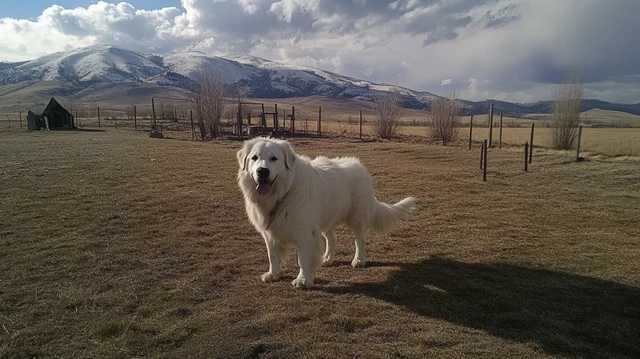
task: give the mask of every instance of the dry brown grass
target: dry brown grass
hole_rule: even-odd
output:
[[[640,157],[640,128],[594,128],[584,127],[582,132],[581,151],[585,156],[592,156],[603,155],[612,157],[629,156]],[[502,136],[503,146],[522,146],[530,140],[531,127],[504,127]],[[360,126],[341,122],[327,122],[323,124],[324,130],[348,137],[358,137]],[[534,147],[539,148],[550,148],[550,129],[545,127],[536,127],[534,131]],[[428,135],[428,128],[423,126],[403,126],[400,130],[400,135],[422,137],[426,139]],[[489,128],[485,127],[474,127],[472,134],[472,141],[478,143],[488,138]],[[469,128],[461,127],[458,143],[468,143]],[[493,143],[497,148],[499,140],[499,128],[493,128]],[[363,127],[363,134],[369,137],[373,136],[373,131],[366,123]]]
[[[488,161],[488,182],[480,182],[477,144],[471,152],[460,147],[388,142],[359,143],[342,140],[293,140],[294,147],[303,154],[358,155],[373,174],[378,199],[391,202],[411,194],[421,199],[417,214],[388,237],[372,236],[368,240],[369,268],[352,269],[353,239],[350,231],[338,230],[337,265],[319,270],[316,290],[294,290],[289,283],[297,272],[293,252],[282,282],[263,285],[258,277],[268,266],[264,245],[247,220],[235,179],[237,142],[200,142],[149,139],[144,133],[109,129],[105,132],[28,132],[0,129],[0,358],[187,358],[480,358],[631,358],[640,356],[640,261],[638,211],[640,176],[636,163],[605,161],[571,162],[571,158],[552,154],[537,155],[528,173],[522,172],[520,152],[491,150]]]
[[[599,154],[616,157],[621,156],[640,156],[640,128],[594,128],[584,127],[582,132],[581,147],[581,152],[590,153],[593,155]],[[503,144],[520,146],[530,141],[531,128],[503,128]],[[550,128],[534,128],[534,147],[551,148],[551,143]],[[473,137],[473,141],[479,142],[488,137],[489,128],[474,128],[472,133]],[[498,139],[499,129],[494,128],[493,136],[494,146],[498,146]],[[466,134],[468,140],[468,128]]]
[[[602,125],[618,127],[640,127],[640,116],[628,113],[610,110],[592,109],[581,113],[581,123],[588,125]],[[550,121],[552,117],[552,114],[533,114],[524,116],[524,119]]]

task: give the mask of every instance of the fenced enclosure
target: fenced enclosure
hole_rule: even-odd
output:
[[[354,109],[349,114],[338,113],[334,110],[325,111],[319,106],[311,110],[299,111],[296,107],[255,101],[229,101],[218,125],[221,139],[242,139],[262,135],[278,137],[313,137],[326,136],[365,139],[376,138],[371,124],[374,116],[369,109]],[[146,131],[157,129],[166,137],[184,140],[200,140],[208,138],[207,132],[201,129],[190,103],[185,98],[156,96],[143,104],[123,106],[82,103],[67,103],[70,112],[75,118],[75,126],[81,129],[94,127]],[[548,147],[550,139],[547,116],[520,118],[506,117],[501,113],[492,115],[491,106],[485,114],[463,117],[459,129],[459,142],[464,142],[466,146],[481,144],[484,139],[489,140],[488,148],[521,146],[528,141],[531,149]],[[609,156],[640,156],[640,128],[612,128],[598,123],[596,117],[590,115],[588,124],[584,126],[581,143],[581,150],[586,153],[594,153]],[[421,116],[405,117],[401,119],[400,138],[409,136],[428,142],[428,113]],[[6,113],[0,115],[0,128],[27,128],[26,112]],[[535,142],[531,143],[531,127],[535,123]]]

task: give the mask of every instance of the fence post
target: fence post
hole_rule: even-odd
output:
[[[319,111],[318,122],[317,131],[319,136],[321,136],[321,123],[322,113],[321,106],[319,106]]]
[[[483,182],[486,181],[487,163],[487,140],[485,139],[483,143],[483,149],[484,147],[483,156]]]
[[[23,127],[22,120],[22,113],[21,111],[19,112],[20,118],[20,125],[21,129]],[[77,111],[76,112],[77,114]]]
[[[152,117],[153,115],[152,124],[152,129],[155,130],[156,128],[156,117],[155,106],[154,99],[152,96]]]
[[[499,147],[501,150],[502,146],[502,141],[503,123],[503,113],[500,113],[500,122],[499,127],[500,125],[499,132]]]
[[[530,143],[526,142],[524,148],[524,171],[527,172],[528,170],[528,158],[529,148],[529,144]]]
[[[292,106],[291,119],[290,123],[292,134],[296,133],[295,132],[295,106]]]
[[[242,109],[242,105],[239,100],[238,103],[236,118],[237,128],[238,134],[238,138],[241,139],[243,138],[243,131],[242,126],[243,128]]]
[[[469,150],[471,150],[472,146],[472,137],[473,119],[473,113],[470,118],[469,135]]]
[[[97,109],[98,119],[98,127],[101,127],[100,116],[100,109],[98,105]]]
[[[274,137],[277,138],[278,138],[278,131],[279,127],[278,118],[278,113],[277,104],[275,104],[274,109],[275,109],[274,114]]]
[[[483,168],[483,162],[485,147],[484,149],[484,144],[486,140],[482,140],[484,141],[481,144],[480,161],[480,170],[484,169]]]
[[[77,123],[78,118],[77,114],[77,110],[75,110],[74,124],[75,123]]]
[[[490,104],[489,123],[489,134],[488,147],[492,147],[492,140],[493,122],[493,115],[494,107],[493,103]]]
[[[137,129],[137,108],[134,104],[134,115],[133,113],[134,121],[134,129]]]
[[[11,125],[10,118],[7,114],[6,116],[8,121],[8,127],[11,128]]]
[[[578,129],[577,147],[576,157],[576,161],[580,161],[580,145],[581,141],[582,125],[580,125]]]
[[[359,131],[360,139],[362,139],[363,120],[362,110],[360,110],[359,113]]]
[[[195,137],[195,132],[194,125],[193,121],[192,110],[190,110],[190,120],[192,132],[192,139],[196,138]]]
[[[528,162],[531,163],[532,163],[533,144],[534,138],[534,129],[535,123],[532,123],[531,130],[529,146],[529,155]]]

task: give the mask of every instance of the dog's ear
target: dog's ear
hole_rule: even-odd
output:
[[[296,155],[289,142],[285,141],[281,142],[285,152],[285,167],[290,170],[293,166],[295,163],[296,159]]]
[[[241,149],[237,152],[237,157],[239,164],[243,171],[247,169],[248,155],[250,150],[250,146],[246,141],[245,143]]]

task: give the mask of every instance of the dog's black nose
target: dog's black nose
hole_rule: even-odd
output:
[[[270,172],[271,171],[267,168],[258,168],[257,170],[257,174],[259,178],[265,178],[269,176]]]

